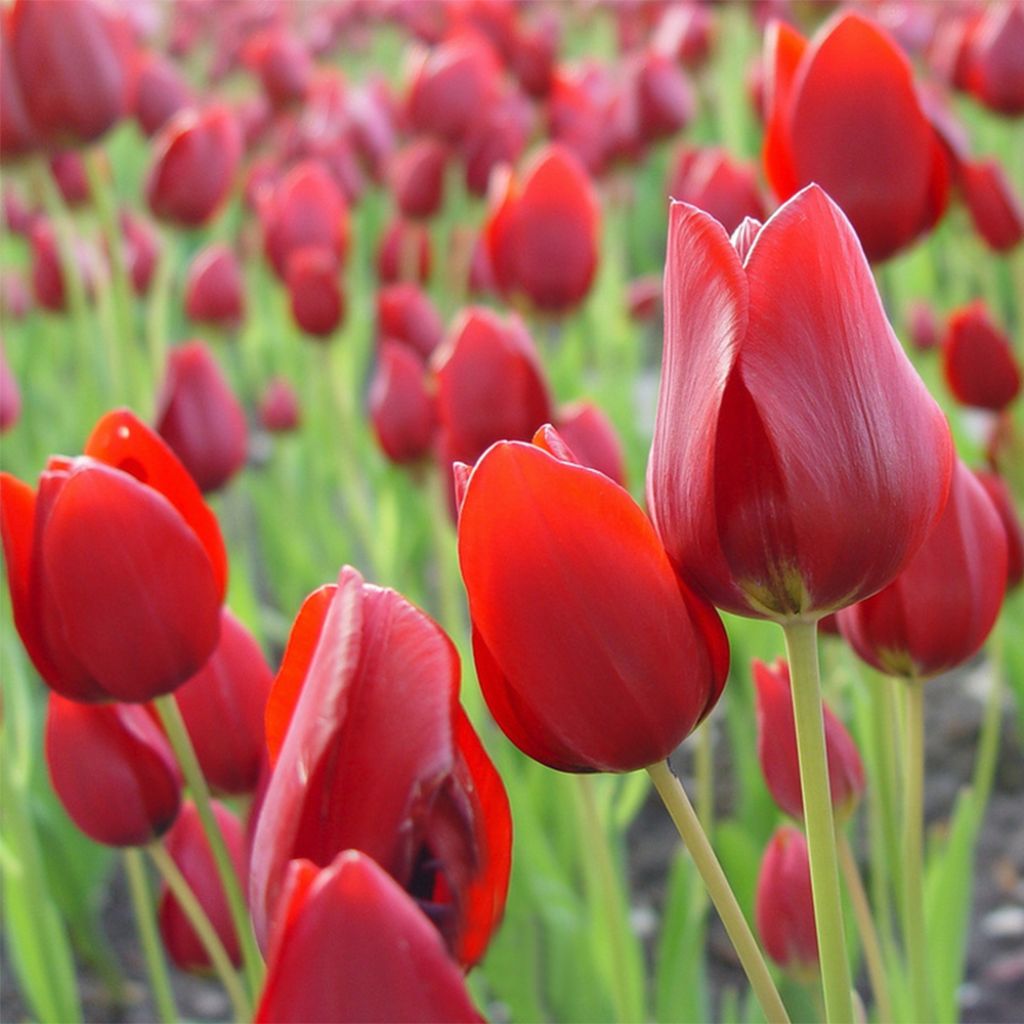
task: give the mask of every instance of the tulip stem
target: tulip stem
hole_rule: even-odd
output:
[[[216,931],[181,871],[161,842],[157,841],[149,845],[147,849],[160,873],[210,959],[212,965],[224,987],[232,1005],[234,1015],[239,1024],[243,1024],[252,1019],[252,1004]]]
[[[791,673],[795,727],[808,847],[816,928],[827,1021],[831,1024],[853,1024],[854,1016],[840,892],[834,821],[826,754],[818,661],[817,621],[792,620],[782,623]]]
[[[880,1021],[884,1024],[893,1021],[893,1008],[878,934],[874,924],[865,889],[848,837],[841,830],[838,839],[838,851],[841,869],[853,909],[864,952],[866,965]]]
[[[698,817],[705,832],[710,838],[714,834],[714,777],[713,754],[713,736],[710,715],[702,724],[696,735],[695,767],[697,782],[697,803]]]
[[[903,889],[904,935],[915,1020],[930,1020],[923,895],[923,784],[924,768],[923,683],[916,679],[908,679],[904,684],[906,780],[904,794],[903,851]]]
[[[254,998],[261,991],[264,966],[255,939],[250,918],[234,865],[212,810],[210,793],[178,706],[172,694],[154,699],[154,703],[198,812],[204,833],[210,846],[242,951],[244,971],[250,994]]]
[[[694,862],[732,942],[748,979],[769,1024],[787,1024],[789,1017],[755,938],[682,785],[667,762],[660,762],[647,767],[648,773]]]
[[[165,1024],[175,1024],[179,1019],[166,963],[160,941],[155,918],[152,896],[146,875],[145,864],[139,850],[135,848],[126,848],[124,852],[124,862],[137,928],[147,967],[153,999],[161,1021]]]

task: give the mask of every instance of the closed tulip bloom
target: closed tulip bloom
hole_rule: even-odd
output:
[[[696,103],[693,91],[685,73],[673,59],[652,49],[635,56],[630,76],[630,85],[635,105],[639,135],[643,143],[650,144],[670,137],[684,128],[693,118]]]
[[[153,136],[179,112],[192,104],[193,100],[191,89],[174,63],[158,53],[140,51],[136,59],[134,115],[146,136]]]
[[[986,8],[971,31],[964,60],[964,83],[967,89],[992,110],[1010,116],[1018,116],[1024,113],[1024,9],[1019,0],[1010,0]]]
[[[942,343],[942,363],[945,380],[955,398],[966,405],[998,412],[1015,400],[1021,390],[1021,371],[1008,337],[993,321],[984,303],[979,300],[955,311],[950,316]]]
[[[244,412],[213,356],[203,341],[193,341],[177,347],[169,353],[167,370],[158,403],[156,430],[175,453],[204,493],[221,489],[245,464],[248,445],[248,431]]]
[[[28,111],[22,92],[23,87],[15,67],[10,41],[11,7],[4,7],[0,12],[0,81],[0,158],[4,161],[18,158],[41,148],[42,141]]]
[[[429,231],[425,225],[399,218],[393,221],[382,233],[377,251],[376,266],[378,277],[384,284],[405,281],[424,283],[431,277],[432,257]]]
[[[30,240],[32,249],[31,281],[34,297],[40,306],[53,312],[64,312],[67,300],[64,271],[54,232],[49,223],[39,219],[32,227]],[[73,254],[87,299],[91,299],[105,270],[100,253],[85,239],[74,237],[72,247]]]
[[[549,454],[570,455],[551,427],[537,435],[544,446],[501,441],[488,450],[467,479],[458,526],[459,559],[473,626],[473,648],[481,688],[493,716],[511,741],[529,756],[553,768],[569,772],[634,771],[665,759],[711,710],[721,693],[728,669],[728,643],[718,615],[679,580],[651,524],[627,492],[600,473]]]
[[[657,274],[651,274],[636,278],[629,282],[627,288],[627,308],[631,321],[642,323],[652,320],[660,311],[662,295],[662,276]]]
[[[511,92],[502,100],[491,107],[485,119],[478,121],[464,139],[461,149],[461,156],[465,166],[465,180],[467,189],[474,194],[482,197],[486,196],[492,171],[502,163],[515,165],[524,151],[532,132],[534,117],[532,106],[519,92]]]
[[[166,851],[181,872],[221,942],[229,959],[237,968],[241,963],[240,946],[216,864],[197,809],[191,801],[186,801],[165,840]],[[208,972],[213,967],[208,954],[177,900],[164,883],[161,890],[157,912],[160,933],[164,946],[175,965],[181,970]],[[245,836],[242,824],[233,812],[218,801],[211,801],[212,812],[240,882],[245,876]]]
[[[245,303],[244,286],[241,269],[233,249],[225,243],[213,242],[195,254],[187,272],[185,287],[185,314],[193,321],[217,324],[227,327],[237,327],[244,317]]]
[[[423,361],[428,360],[441,343],[444,335],[444,325],[440,315],[427,293],[413,283],[399,283],[379,288],[377,296],[377,333],[380,340],[388,339],[401,342],[420,357]]]
[[[1024,236],[1024,209],[1014,193],[1001,165],[995,160],[964,161],[959,168],[959,183],[974,226],[989,247],[998,252],[1006,252],[1018,245]]]
[[[49,160],[50,171],[59,189],[64,202],[69,207],[81,206],[90,199],[90,191],[83,160],[76,150],[64,150],[52,155]]]
[[[52,689],[73,700],[144,702],[174,689],[200,669],[217,644],[227,563],[218,525],[191,478],[164,442],[128,411],[109,412],[99,421],[79,458],[52,457],[40,479],[38,493],[8,474],[0,474],[0,521],[15,623],[24,645],[41,676]]]
[[[781,826],[773,835],[764,853],[757,882],[755,915],[758,932],[766,952],[782,969],[799,977],[813,977],[817,974],[819,958],[814,916],[808,849],[806,839],[800,830],[791,826]]]
[[[886,319],[871,272],[848,221],[822,190],[812,185],[784,205],[759,231],[743,261],[719,224],[708,215],[682,203],[671,206],[665,281],[665,347],[657,416],[648,472],[648,504],[660,536],[680,572],[715,605],[740,614],[783,620],[796,616],[817,618],[878,591],[895,577],[923,541],[944,506],[953,458],[948,423],[911,366]]]
[[[155,272],[159,253],[159,241],[150,223],[122,209],[120,217],[125,263],[135,293],[141,296],[147,293]]]
[[[292,385],[283,377],[274,377],[268,383],[259,404],[259,418],[264,429],[273,433],[284,433],[294,431],[300,426],[302,417],[298,398]]]
[[[510,868],[511,822],[503,785],[458,704],[459,661],[452,643],[438,626],[396,592],[364,584],[357,571],[346,566],[335,586],[323,587],[308,598],[297,618],[267,707],[266,736],[273,769],[254,834],[250,894],[257,935],[265,943],[280,912],[289,861],[304,857],[325,868],[344,849],[357,848],[375,859],[417,902],[443,937],[453,956],[467,967],[479,959],[503,912]]]
[[[505,295],[523,295],[542,312],[564,312],[579,304],[588,293],[597,267],[600,230],[600,208],[594,187],[586,171],[566,147],[551,144],[539,152],[518,177],[509,173],[493,176],[491,205],[486,228],[486,238],[496,282]]]
[[[842,634],[861,658],[886,674],[912,679],[926,679],[962,664],[980,649],[998,617],[1007,584],[1008,544],[1006,530],[991,499],[971,472],[958,461],[945,511],[920,550],[888,587],[866,600],[840,612],[838,619]]]
[[[800,779],[789,665],[781,658],[771,667],[756,659],[753,664],[753,676],[756,688],[757,738],[758,753],[763,775],[773,799],[786,814],[798,820],[803,819],[803,799]],[[862,761],[852,737],[827,704],[823,704],[824,725],[830,790],[836,820],[842,822],[852,813],[864,790],[865,782]]]
[[[174,756],[164,735],[143,707],[118,703],[95,705],[81,703],[50,693],[45,724],[45,755],[52,785],[64,809],[79,828],[94,841],[111,846],[142,846],[163,835],[176,819],[181,801],[182,781]]]
[[[766,36],[768,114],[763,156],[766,175],[775,194],[783,201],[811,182],[820,185],[847,214],[870,260],[885,260],[934,226],[948,205],[949,172],[937,135],[922,107],[908,59],[884,31],[857,12],[841,12],[824,25],[809,44],[794,30],[776,22]]]
[[[393,156],[390,168],[390,182],[397,206],[402,216],[413,219],[427,219],[436,215],[441,208],[444,196],[444,178],[449,155],[448,146],[432,138],[423,138],[414,141]]]
[[[626,487],[626,470],[625,457],[621,441],[613,425],[605,413],[594,402],[579,401],[561,407],[558,411],[556,426],[559,434],[581,464],[597,470],[622,487]]]
[[[256,34],[246,43],[243,53],[243,59],[259,78],[265,95],[273,108],[280,110],[302,102],[308,94],[313,78],[313,64],[308,51],[302,41],[294,35],[279,29],[270,29]]]
[[[0,344],[0,433],[4,433],[16,425],[20,417],[21,411],[21,396],[17,381],[7,359],[3,346]]]
[[[307,860],[292,861],[267,967],[267,975],[255,1020],[261,1024],[304,1024],[311,1021],[416,1022],[475,1022],[483,1019],[468,996],[462,971],[449,956],[439,936],[413,900],[369,855],[348,849],[320,870]]]
[[[927,302],[923,300],[917,300],[910,305],[907,314],[907,330],[911,344],[920,352],[930,351],[938,347],[940,341],[938,320],[934,308]]]
[[[242,151],[241,133],[234,115],[223,105],[213,105],[201,111],[193,108],[183,110],[166,123],[154,139],[154,154],[146,182],[146,195],[151,212],[158,218],[183,227],[197,227],[206,224],[219,210],[231,192]]]
[[[671,197],[704,210],[720,222],[730,235],[748,217],[761,222],[766,216],[765,207],[753,168],[732,159],[723,148],[698,149],[684,148],[678,153],[674,167],[670,173],[668,190]]]
[[[402,343],[386,338],[380,348],[377,367],[369,391],[369,411],[372,426],[379,445],[389,460],[399,464],[417,462],[432,451],[438,424],[437,399],[428,387],[426,369],[421,359]]]
[[[1024,580],[1024,526],[1016,510],[1012,493],[1005,480],[996,473],[989,471],[978,471],[975,475],[990,498],[1002,522],[1007,538],[1007,591],[1014,589]]]
[[[289,256],[285,280],[293,319],[297,325],[305,334],[318,339],[329,338],[342,323],[345,313],[345,301],[340,279],[340,270],[333,251],[319,246],[311,246],[293,250]]]

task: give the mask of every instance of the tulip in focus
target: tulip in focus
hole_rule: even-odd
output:
[[[782,826],[775,831],[764,853],[757,884],[755,914],[758,932],[766,952],[783,970],[798,977],[812,979],[817,975],[819,957],[812,899],[811,879],[807,843],[802,832],[793,826]]]
[[[993,321],[983,302],[977,301],[952,312],[942,344],[942,363],[945,380],[955,398],[964,405],[999,412],[1011,404],[1021,391],[1021,371],[1008,337]]]

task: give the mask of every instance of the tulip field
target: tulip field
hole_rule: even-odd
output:
[[[912,1024],[1021,1021],[1024,1002],[1024,2],[1018,0],[18,0],[0,5],[0,519],[4,572],[0,604],[0,1021],[409,1021]]]

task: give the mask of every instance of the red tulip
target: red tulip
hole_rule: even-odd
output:
[[[467,189],[475,195],[486,196],[492,171],[502,163],[513,165],[518,162],[529,140],[533,123],[533,109],[521,94],[513,92],[490,108],[485,118],[476,122],[463,141],[461,155],[465,165],[465,180]]]
[[[52,155],[49,160],[50,171],[59,189],[65,205],[72,208],[86,203],[90,198],[90,190],[84,163],[78,152],[74,150],[64,150]]]
[[[158,401],[156,429],[181,461],[203,492],[215,491],[224,486],[244,465],[248,446],[247,427],[244,413],[207,346],[202,341],[192,341],[176,348],[169,354],[166,374]]]
[[[911,304],[907,314],[907,329],[910,341],[917,350],[923,352],[936,348],[939,344],[938,324],[936,314],[932,306],[921,299]]]
[[[825,24],[809,44],[794,30],[776,22],[767,32],[768,115],[763,156],[766,174],[775,193],[784,201],[810,182],[819,184],[848,215],[870,260],[884,260],[930,229],[943,214],[948,201],[948,167],[936,134],[923,109],[907,58],[885,32],[856,12],[843,11]]]
[[[134,115],[146,136],[153,136],[169,121],[182,110],[191,105],[193,101],[191,89],[180,73],[176,65],[158,53],[140,51],[136,58],[136,83]]]
[[[147,222],[123,209],[120,215],[120,226],[122,235],[125,264],[135,293],[141,296],[147,293],[154,274],[159,256],[159,241],[151,225]]]
[[[17,381],[11,369],[2,346],[0,344],[0,433],[6,432],[17,424],[21,413],[21,396]]]
[[[5,227],[12,233],[28,239],[38,218],[38,212],[29,206],[22,195],[11,187],[5,185],[2,194],[3,222]],[[0,25],[2,25],[2,18],[0,18]]]
[[[725,150],[717,147],[699,150],[684,147],[678,152],[674,167],[670,174],[668,191],[673,198],[704,210],[720,222],[730,235],[748,217],[760,222],[764,220],[766,212],[753,168],[733,160]]]
[[[789,667],[781,657],[771,667],[758,660],[753,661],[753,676],[756,688],[758,754],[764,778],[774,800],[785,813],[798,820],[803,819],[803,798],[800,778]],[[864,790],[865,782],[863,767],[857,747],[849,733],[827,704],[823,704],[824,725],[830,792],[836,820],[842,822],[852,813]]]
[[[378,277],[382,283],[393,283],[403,281],[425,283],[430,277],[432,261],[429,231],[423,224],[396,218],[381,234],[376,263]]]
[[[31,153],[42,146],[42,141],[30,115],[22,93],[23,87],[16,70],[11,45],[11,7],[5,7],[0,12],[0,83],[0,157],[5,161]]]
[[[385,339],[380,346],[378,364],[369,392],[369,411],[374,433],[382,450],[390,461],[400,464],[416,462],[428,455],[432,450],[438,422],[436,396],[428,389],[425,367],[417,354],[398,341]]]
[[[649,144],[671,137],[683,129],[692,120],[695,110],[695,100],[692,88],[684,72],[673,59],[652,49],[648,49],[632,58],[632,65],[628,72],[631,101],[637,120],[637,128],[642,144]]]
[[[561,31],[561,22],[554,10],[540,11],[533,27],[522,27],[514,40],[509,60],[509,69],[526,95],[533,99],[542,100],[548,95],[553,83]]]
[[[582,465],[598,470],[622,487],[626,487],[626,468],[623,447],[613,425],[604,412],[595,404],[581,401],[565,405],[558,410],[557,425],[558,433]]]
[[[245,45],[243,57],[247,65],[259,76],[264,94],[273,108],[280,110],[303,101],[310,90],[313,74],[313,65],[308,51],[302,41],[295,36],[279,29],[269,29],[256,34]]]
[[[273,769],[254,835],[250,892],[257,934],[265,942],[275,919],[279,920],[288,862],[301,856],[324,868],[344,849],[358,849],[372,857],[421,904],[459,961],[468,966],[479,958],[504,908],[510,862],[511,827],[507,799],[500,781],[458,705],[459,665],[454,647],[437,625],[393,591],[364,584],[357,571],[345,567],[336,586],[322,588],[308,598],[295,623],[267,708],[267,741]]]
[[[257,642],[231,612],[224,608],[221,615],[220,639],[216,648],[200,670],[176,690],[174,694],[206,780],[215,791],[228,794],[252,793],[256,788],[264,756],[264,713],[273,675]]]
[[[34,131],[50,145],[74,145],[92,142],[106,133],[126,111],[131,98],[124,49],[114,24],[94,0],[78,0],[71,4],[18,0],[9,11],[10,72],[17,78],[21,99]]]
[[[565,147],[552,145],[540,151],[528,165],[519,180],[507,172],[493,177],[491,207],[486,228],[486,241],[497,284],[506,295],[524,294],[541,311],[564,312],[580,303],[590,289],[598,259],[600,227],[600,209],[593,185],[584,169]]]
[[[241,269],[233,249],[225,243],[214,242],[199,250],[194,256],[187,273],[185,285],[185,313],[193,321],[219,324],[229,328],[237,327],[245,316],[245,302],[244,285]]]
[[[776,830],[764,853],[758,878],[755,911],[757,928],[765,951],[782,969],[799,976],[816,977],[819,959],[814,915],[808,849],[803,833],[793,826],[782,826]]]
[[[556,70],[546,104],[547,135],[554,141],[571,151],[591,174],[600,174],[605,168],[608,156],[609,112],[612,86],[603,70],[591,69],[578,74]]]
[[[1009,339],[992,320],[983,302],[979,300],[955,311],[950,316],[942,346],[943,371],[948,386],[956,399],[966,405],[998,412],[1014,401],[1021,389],[1021,372]]]
[[[157,218],[187,227],[196,227],[207,223],[220,209],[231,191],[241,155],[242,142],[238,124],[233,114],[223,105],[213,105],[202,111],[193,108],[184,109],[166,123],[154,140],[154,156],[146,182],[147,201],[152,212]]]
[[[490,448],[469,475],[458,525],[459,558],[473,625],[474,654],[481,688],[493,716],[511,741],[532,758],[561,771],[632,771],[665,759],[711,710],[721,693],[729,666],[726,634],[715,612],[680,582],[648,519],[627,492],[600,473],[557,458],[569,454],[552,428],[543,429],[534,444],[501,441]]]
[[[442,340],[444,333],[443,321],[429,297],[422,289],[411,283],[401,283],[379,288],[377,299],[377,332],[379,340],[389,339],[401,342],[414,352],[423,360],[429,359]]]
[[[93,701],[112,699],[141,703],[176,688],[202,666],[217,644],[227,562],[217,522],[183,467],[164,443],[127,410],[109,413],[97,423],[80,458],[52,457],[40,479],[38,494],[9,474],[1,474],[0,520],[15,624],[36,669],[51,688],[72,700]]]
[[[1007,582],[1007,535],[994,504],[976,478],[958,460],[946,509],[919,551],[887,588],[838,614],[841,633],[860,657],[886,674],[923,680],[955,667],[967,660],[981,647],[999,615]]]
[[[45,755],[52,785],[61,803],[78,828],[95,841],[110,846],[142,846],[163,834],[172,824],[179,811],[183,783],[168,741],[143,707],[118,703],[91,705],[69,700],[50,692],[45,727]]]
[[[301,424],[301,414],[298,398],[290,383],[282,377],[274,377],[268,382],[259,406],[259,417],[264,429],[275,433],[296,431]]]
[[[653,35],[652,44],[657,51],[691,68],[698,67],[705,63],[710,53],[713,32],[712,15],[707,7],[698,3],[687,2],[672,4],[666,8],[658,23]]]
[[[975,475],[991,500],[1002,522],[1007,538],[1007,591],[1014,589],[1024,580],[1024,528],[1015,508],[1013,496],[1007,483],[996,473],[988,471],[977,471]]]
[[[652,274],[637,278],[629,282],[627,288],[627,307],[630,319],[636,322],[645,322],[651,320],[660,311],[662,295],[662,275]]]
[[[66,291],[64,271],[54,232],[49,223],[39,218],[32,227],[30,240],[32,248],[31,280],[34,297],[41,307],[54,312],[63,312],[66,307]],[[87,298],[91,298],[105,269],[102,265],[99,252],[84,239],[76,238],[72,240],[73,256]]]
[[[230,960],[236,967],[241,965],[240,946],[215,860],[196,808],[192,801],[185,801],[177,820],[165,839],[166,850],[178,868],[210,921]],[[159,929],[165,948],[176,966],[185,971],[208,971],[213,968],[209,956],[177,900],[165,884],[161,888],[158,910]],[[242,824],[232,811],[217,801],[212,801],[211,809],[239,880],[245,878],[245,838]]]
[[[720,225],[705,213],[678,202],[671,207],[665,283],[665,349],[658,410],[648,474],[648,501],[656,527],[678,569],[714,604],[740,614],[785,619],[791,616],[818,617],[876,592],[892,580],[921,544],[946,500],[953,450],[945,418],[912,369],[885,317],[871,273],[847,219],[820,189],[812,185],[784,205],[760,230],[743,263]]]
[[[293,319],[303,332],[315,338],[327,338],[335,332],[343,321],[345,313],[345,302],[340,280],[340,271],[334,252],[318,245],[291,250],[286,271],[286,282]]]
[[[412,142],[394,155],[391,162],[390,173],[391,185],[400,214],[404,217],[412,219],[428,219],[436,215],[441,208],[444,196],[444,182],[449,150],[445,144],[432,138],[422,138]]]
[[[1015,247],[1024,237],[1024,209],[1012,189],[999,163],[994,160],[975,161],[962,161],[958,168],[959,183],[970,215],[976,229],[988,245],[997,252],[1006,252]]]
[[[306,859],[291,862],[268,964],[267,977],[255,1019],[260,1024],[304,1024],[309,1021],[430,1022],[482,1021],[470,1000],[460,968],[450,959],[436,932],[410,897],[370,856],[348,849],[319,870]]]
[[[964,83],[967,89],[992,110],[1012,117],[1024,114],[1024,9],[1020,2],[1008,2],[986,6],[971,30],[964,57]]]

